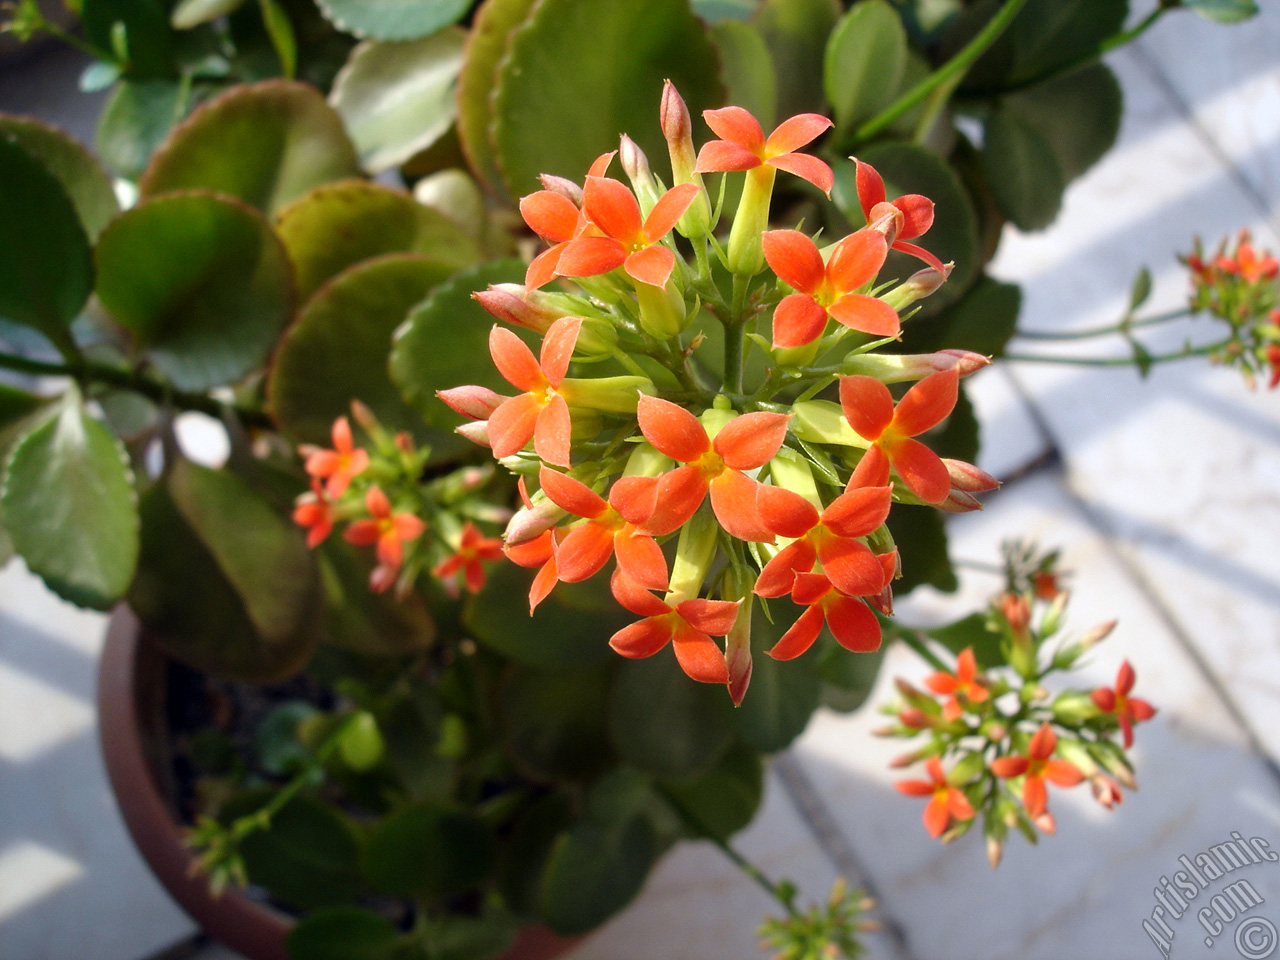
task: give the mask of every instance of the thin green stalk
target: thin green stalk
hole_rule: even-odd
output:
[[[952,668],[947,665],[925,645],[917,634],[901,629],[897,634],[898,638],[938,671],[950,673]]]
[[[962,76],[1005,30],[1028,0],[1006,0],[1005,4],[978,34],[952,58],[888,107],[859,127],[854,134],[854,144],[865,142],[884,131],[898,119],[924,100],[936,89],[957,76]]]
[[[0,368],[35,375],[72,377],[84,383],[100,383],[137,393],[163,405],[170,404],[180,409],[204,413],[217,418],[230,408],[245,425],[270,429],[274,425],[265,412],[259,408],[225,404],[207,395],[174,389],[171,385],[139,372],[92,361],[83,361],[76,364],[41,361],[0,352]]]
[[[1135,356],[1117,357],[1077,357],[1046,355],[1027,355],[1008,353],[1000,359],[1012,361],[1103,367],[1139,366],[1139,361]],[[1214,343],[1195,348],[1189,348],[1169,353],[1149,356],[1142,361],[1147,365],[1184,359],[1192,357],[1209,355],[1227,346],[1232,342],[1231,337]]]
[[[1191,316],[1194,312],[1188,308],[1181,308],[1177,310],[1137,320],[1125,321],[1115,324],[1072,331],[1048,331],[1018,330],[1015,335],[1019,338],[1033,340],[1069,340],[1084,339],[1109,335],[1122,334],[1132,329],[1154,325]]]

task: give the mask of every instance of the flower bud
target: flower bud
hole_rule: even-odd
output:
[[[791,491],[805,498],[819,511],[824,508],[816,487],[809,461],[797,452],[782,446],[769,463],[770,478],[775,485]]]
[[[704,509],[699,511],[681,528],[671,572],[669,590],[664,601],[673,607],[686,600],[698,597],[716,552],[720,527],[711,513]]]
[[[672,277],[662,289],[638,280],[634,284],[639,308],[641,325],[647,333],[660,340],[669,340],[679,335],[686,327],[691,317],[686,316],[686,307],[684,299]]]
[[[1047,810],[1033,819],[1034,824],[1044,833],[1051,836],[1056,833],[1056,820],[1051,812]]]
[[[477,420],[455,427],[455,432],[479,446],[490,447],[487,420]]]
[[[1000,481],[974,465],[966,462],[947,458],[941,459],[948,471],[953,489],[967,493],[975,493],[988,492],[997,488],[1001,485]]]
[[[1111,774],[1120,784],[1132,791],[1136,791],[1138,787],[1132,768],[1119,747],[1106,741],[1100,741],[1090,744],[1089,753],[1107,773]]]
[[[954,263],[944,264],[944,272],[940,274],[936,269],[928,268],[917,272],[897,287],[881,295],[882,299],[896,310],[900,311],[915,302],[931,295],[941,287],[949,277],[954,267]]]
[[[539,179],[545,189],[551,192],[556,193],[570,200],[576,206],[580,207],[583,200],[582,190],[579,185],[566,178],[548,174],[540,174]]]
[[[673,461],[647,442],[635,443],[623,472],[623,476],[657,477],[670,469]]]
[[[841,373],[848,375],[870,375],[885,384],[922,379],[934,373],[955,369],[964,377],[990,364],[990,358],[970,351],[950,349],[928,354],[899,355],[870,353],[848,355],[841,363]]]
[[[974,751],[965,754],[951,769],[947,777],[948,782],[957,786],[969,783],[981,774],[985,767],[985,758],[981,752]]]
[[[752,672],[751,636],[753,603],[749,599],[751,595],[751,584],[742,582],[738,575],[731,571],[726,577],[726,588],[723,595],[724,599],[740,601],[737,618],[726,637],[725,656],[729,676],[728,691],[735,707],[740,705],[748,688]]]
[[[855,432],[844,416],[841,406],[835,402],[823,400],[800,401],[792,405],[793,418],[790,424],[790,430],[796,437],[807,442],[847,446],[867,449],[871,443]]]
[[[530,302],[526,289],[522,284],[504,283],[490,286],[487,290],[473,292],[472,297],[492,316],[508,324],[545,334],[554,321],[568,314],[539,309]]]
[[[1090,778],[1101,773],[1097,764],[1091,756],[1082,742],[1064,737],[1060,737],[1057,742],[1056,754],[1076,767],[1085,778]],[[1055,714],[1057,709],[1057,704],[1055,703]]]
[[[667,80],[664,84],[660,108],[660,123],[668,148],[671,164],[673,184],[693,183],[703,188],[677,223],[676,230],[686,237],[692,239],[708,236],[713,228],[710,203],[702,176],[696,172],[696,153],[692,139],[692,123],[688,108],[671,81]]]
[[[936,504],[937,508],[949,513],[962,513],[983,510],[983,504],[970,494],[953,489],[945,500]]]
[[[1119,621],[1113,620],[1097,625],[1087,632],[1078,642],[1082,652],[1090,648],[1105,639],[1114,629]]]
[[[504,402],[507,398],[485,387],[470,385],[437,391],[437,397],[445,403],[455,412],[472,420],[486,421],[496,408]]]
[[[662,195],[663,190],[652,173],[648,160],[642,149],[629,137],[623,133],[619,153],[619,158],[624,171],[630,181],[641,208],[642,215],[647,216]]]
[[[646,377],[627,375],[601,378],[565,378],[557,390],[571,407],[598,411],[606,413],[628,414],[635,415],[640,393],[655,394],[654,384]]]
[[[1108,809],[1112,809],[1123,801],[1123,794],[1119,785],[1113,780],[1100,774],[1090,778],[1090,785],[1094,798],[1103,806]]]
[[[997,869],[1002,859],[1003,847],[1003,841],[987,834],[986,841],[986,852],[988,861],[992,869]]]
[[[517,510],[508,523],[503,538],[508,545],[516,545],[534,540],[544,532],[554,526],[568,515],[565,511],[539,491],[528,504]]]

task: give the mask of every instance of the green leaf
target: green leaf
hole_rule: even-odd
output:
[[[401,935],[394,924],[385,916],[363,908],[345,905],[320,909],[299,920],[287,936],[288,955],[295,960],[390,960],[401,942]]]
[[[1210,21],[1227,24],[1241,22],[1259,14],[1259,7],[1254,0],[1182,0],[1182,5]]]
[[[695,14],[709,24],[716,25],[726,22],[744,22],[754,16],[762,0],[692,0],[692,8]],[[734,104],[739,101],[731,100]]]
[[[516,941],[520,928],[519,921],[504,909],[485,903],[480,916],[472,916],[450,913],[427,919],[424,925],[424,940],[425,956],[431,960],[495,960],[508,955]]]
[[[802,733],[818,706],[821,682],[807,657],[796,661],[780,662],[768,656],[766,651],[775,645],[804,610],[784,599],[770,602],[771,623],[759,606],[753,611],[752,622],[753,669],[750,684],[742,704],[732,712],[732,721],[738,736],[753,748],[764,753],[771,753],[784,749]]]
[[[276,229],[293,262],[300,301],[310,298],[323,284],[359,262],[390,253],[418,253],[460,269],[473,267],[481,257],[473,238],[446,216],[415,201],[409,194],[363,180],[348,180],[314,189],[281,212]]]
[[[352,546],[340,537],[330,536],[316,551],[325,602],[324,637],[330,643],[356,653],[376,655],[400,655],[424,649],[432,644],[436,635],[435,625],[420,594],[414,591],[403,599],[370,591],[369,580],[375,562],[367,553]]]
[[[1153,285],[1151,271],[1144,265],[1135,277],[1131,286],[1128,312],[1130,316],[1148,300],[1152,292]]]
[[[154,154],[138,186],[143,199],[170,191],[203,188],[238,198],[271,215],[319,184],[360,174],[359,160],[339,116],[314,87],[290,81],[277,80],[236,87],[196,110]]]
[[[81,0],[79,13],[86,41],[99,51],[117,50],[119,39],[123,38],[125,55],[120,63],[128,77],[141,79],[172,76],[175,72],[173,35],[164,6],[159,0]]]
[[[614,663],[569,669],[559,667],[547,669],[514,668],[507,677],[501,693],[502,730],[507,751],[515,763],[537,780],[583,779],[599,773],[612,758],[607,725],[607,704]]]
[[[341,30],[359,37],[387,41],[407,41],[425,37],[457,22],[471,6],[471,0],[316,0],[322,14]]]
[[[923,302],[922,316],[936,312],[960,298],[979,273],[980,265],[976,216],[968,196],[954,169],[933,151],[908,143],[887,143],[866,149],[859,154],[859,159],[871,164],[885,180],[888,198],[917,193],[935,202],[935,220],[929,231],[921,239],[912,241],[938,256],[944,262],[953,261],[955,266],[947,283]],[[837,160],[833,165],[836,183],[832,193],[837,206],[852,226],[859,227],[865,223],[857,197],[855,181],[855,166],[851,161]],[[896,278],[903,279],[925,267],[921,260],[894,251],[879,276],[880,281]],[[908,341],[910,337],[911,321],[906,325]]]
[[[836,0],[764,0],[753,21],[770,49],[778,82],[778,118],[784,118],[806,112],[826,113],[823,85],[823,65],[826,46],[842,12],[841,4]]]
[[[178,459],[165,478],[151,487],[141,500],[142,544],[137,574],[127,599],[144,623],[147,635],[174,657],[199,669],[247,682],[269,682],[287,677],[305,665],[319,637],[321,600],[314,564],[299,528],[275,511],[259,493],[228,471],[215,471]]]
[[[504,393],[511,388],[493,365],[487,362],[489,333],[496,321],[472,298],[472,293],[500,282],[523,282],[524,262],[509,259],[490,263],[458,276],[438,289],[411,314],[395,338],[389,362],[391,377],[406,401],[433,427],[453,430],[460,418],[436,397],[437,390],[475,383]]]
[[[734,20],[725,20],[712,27],[712,34],[719,53],[728,102],[748,110],[765,126],[769,126],[777,115],[778,84],[770,52],[758,30],[749,24]]]
[[[733,707],[723,686],[702,684],[689,678],[681,669],[669,647],[649,658],[623,662],[618,670],[610,706],[609,723],[614,746],[621,758],[640,770],[667,780],[691,779],[705,773],[718,760],[733,739]]]
[[[11,137],[57,179],[74,206],[84,229],[90,239],[96,239],[108,222],[119,213],[119,207],[110,178],[97,160],[74,139],[62,131],[33,118],[0,113],[0,134]]]
[[[102,109],[96,133],[96,149],[103,161],[121,176],[135,180],[141,175],[155,151],[192,106],[193,98],[180,82],[169,80],[125,80],[118,84]]]
[[[136,496],[125,450],[112,433],[84,412],[78,392],[72,389],[58,411],[32,428],[16,443],[6,465],[0,505],[14,548],[50,589],[71,603],[106,610],[122,598],[133,576],[139,553],[139,524]]]
[[[62,350],[73,350],[70,325],[86,302],[93,287],[93,266],[89,242],[72,202],[55,176],[13,139],[0,133],[0,266],[0,319],[37,329]]]
[[[1022,116],[1008,109],[998,109],[985,123],[981,161],[997,204],[1002,213],[1022,231],[1042,230],[1052,222],[1060,209],[1066,185],[1066,177],[1051,144]]]
[[[364,885],[359,873],[359,839],[354,824],[331,804],[300,794],[293,798],[272,816],[269,828],[251,834],[240,844],[249,881],[265,888],[275,897],[301,908],[329,906],[353,899],[361,893]]]
[[[419,683],[403,696],[397,698],[378,714],[379,727],[385,740],[389,765],[398,776],[408,799],[445,801],[452,795],[455,767],[453,762],[440,754],[439,747],[444,716],[438,689]]]
[[[538,909],[542,920],[556,932],[565,935],[584,933],[598,926],[628,903],[639,891],[657,854],[657,848],[652,829],[646,820],[636,817],[620,825],[583,821],[559,836],[553,845],[538,893]]]
[[[467,35],[461,28],[450,28],[408,43],[368,41],[357,46],[336,79],[329,100],[343,120],[365,168],[375,174],[397,166],[434,144],[452,127],[456,113],[455,88]]]
[[[843,648],[827,632],[819,641],[817,658],[812,667],[823,681],[821,702],[824,707],[843,712],[850,712],[861,707],[871,693],[884,658],[887,642],[876,652],[853,653]]]
[[[291,269],[285,249],[260,213],[233,199],[202,192],[190,192],[153,198],[119,216],[102,235],[96,253],[98,272],[97,294],[109,313],[131,333],[138,348],[180,389],[200,390],[235,382],[264,362],[294,308]]]
[[[481,820],[470,814],[421,801],[402,807],[375,826],[366,843],[362,860],[365,875],[376,888],[396,895],[429,897],[463,892],[480,884],[494,868],[496,849],[493,835]]]
[[[509,54],[501,66],[495,97],[493,133],[497,159],[509,191],[516,196],[538,187],[537,175],[549,173],[580,180],[596,157],[617,147],[619,135],[627,132],[651,158],[664,157],[666,149],[656,117],[664,78],[673,80],[696,117],[704,108],[718,105],[722,97],[715,55],[704,25],[691,13],[686,0],[612,0],[608,3],[584,3],[579,0],[542,0],[511,40]]]
[[[298,40],[287,12],[278,0],[259,0],[259,5],[264,25],[280,63],[282,72],[285,77],[291,79],[296,75],[298,55]]]
[[[860,0],[842,17],[826,46],[824,65],[824,89],[834,115],[836,141],[840,140],[860,122],[869,118],[890,104],[901,88],[907,64],[908,48],[907,36],[898,13],[884,0]]]
[[[1094,64],[1063,77],[1043,83],[1003,99],[1001,108],[1015,114],[1049,144],[1066,181],[1073,180],[1087,170],[1113,146],[1118,136],[1123,108],[1122,90],[1114,74],[1106,65]]]
[[[763,793],[764,763],[759,750],[741,743],[735,743],[708,772],[695,780],[666,786],[666,791],[714,837],[726,840],[749,824],[759,808]]]
[[[270,407],[281,427],[295,439],[326,444],[333,420],[348,413],[353,398],[364,402],[388,428],[409,430],[429,439],[430,431],[424,433],[420,416],[404,402],[389,376],[386,364],[394,333],[414,306],[453,272],[451,266],[414,254],[392,254],[357,264],[335,277],[312,297],[279,343],[268,384]],[[459,439],[445,435],[440,438],[456,447]]]
[[[170,15],[170,25],[176,30],[187,30],[230,14],[244,4],[245,0],[178,0]]]
[[[567,791],[550,791],[537,797],[517,814],[504,838],[499,855],[498,885],[505,901],[512,910],[525,915],[532,914],[536,909],[537,885],[541,878],[547,858],[558,836],[572,826],[575,816],[575,805]]]
[[[909,325],[912,347],[924,350],[963,349],[990,356],[1002,356],[1009,339],[1014,335],[1021,306],[1021,289],[1016,285],[996,280],[983,274],[958,303],[940,314],[913,322]]]
[[[464,61],[458,79],[458,118],[457,129],[462,148],[477,176],[491,188],[498,191],[505,190],[491,135],[494,116],[492,95],[496,88],[500,66],[508,51],[511,38],[517,28],[526,21],[537,0],[487,0],[477,10],[470,33]]]
[[[947,537],[942,513],[933,507],[902,504],[895,504],[888,525],[900,554],[903,576],[893,583],[894,594],[902,597],[919,585],[928,584],[944,592],[954,592],[959,586],[949,558]]]
[[[523,569],[510,562],[492,566],[484,591],[468,600],[464,619],[467,627],[482,644],[520,663],[531,666],[562,667],[594,663],[616,657],[608,644],[610,636],[634,619],[614,603],[610,608],[607,583],[601,577],[579,584],[562,584],[540,605],[531,617],[528,613],[529,588],[536,571]]]

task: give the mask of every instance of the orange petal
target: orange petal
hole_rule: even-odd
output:
[[[888,484],[890,475],[890,464],[882,449],[877,444],[867,450],[860,459],[851,476],[846,489],[850,490],[862,488],[870,488],[883,487]]]
[[[870,486],[851,489],[842,494],[822,512],[821,523],[840,537],[859,537],[868,535],[880,527],[886,520],[892,504],[890,487],[886,486]]]
[[[532,290],[539,288],[549,282],[557,276],[557,269],[560,257],[566,244],[560,243],[536,256],[527,268],[524,282],[527,289]]]
[[[591,221],[610,237],[627,245],[632,244],[641,232],[642,220],[639,204],[630,190],[620,182],[611,178],[588,177],[584,189],[583,211]]]
[[[944,696],[954,693],[957,688],[957,679],[953,675],[939,671],[926,678],[924,682],[926,687],[934,693]]]
[[[624,262],[625,272],[634,279],[660,288],[665,286],[674,268],[675,258],[673,253],[665,246],[654,244],[629,255]]]
[[[1066,787],[1074,786],[1082,782],[1084,778],[1080,770],[1073,764],[1065,760],[1054,759],[1048,761],[1044,768],[1043,776],[1056,785]]]
[[[651,656],[661,650],[671,638],[671,628],[665,620],[646,618],[618,631],[609,641],[611,647],[621,655],[636,659]]]
[[[897,336],[900,331],[900,321],[897,312],[880,298],[859,294],[846,294],[828,308],[830,315],[840,323],[849,328],[878,337],[888,337]]]
[[[807,294],[797,293],[786,296],[779,304],[774,311],[772,344],[775,350],[803,346],[816,340],[824,333],[828,319],[828,311]]]
[[[879,649],[882,638],[879,621],[873,612],[861,601],[840,595],[835,601],[825,602],[827,624],[838,643],[844,648],[853,652],[871,652]]]
[[[819,520],[818,512],[804,497],[783,487],[766,485],[759,489],[758,507],[766,525],[777,535],[793,539],[802,537],[816,526]]]
[[[546,495],[558,506],[578,516],[593,519],[599,517],[609,509],[609,505],[606,501],[580,481],[574,478],[542,466],[539,475],[540,486]]]
[[[785,439],[790,416],[784,414],[765,412],[757,412],[740,416],[731,421],[717,434],[713,447],[721,456],[728,467],[739,470],[752,470],[761,467],[775,455]]]
[[[895,787],[902,793],[909,796],[931,796],[935,789],[935,785],[931,782],[920,780],[905,780],[895,782]]]
[[[555,560],[552,558],[544,564],[535,577],[531,587],[529,596],[531,616],[537,607],[550,593],[558,581],[558,572]]]
[[[788,154],[809,143],[832,126],[832,121],[827,117],[813,113],[806,113],[789,118],[779,125],[770,135],[764,145],[765,154],[769,157],[776,157],[783,154]]]
[[[638,401],[637,417],[640,428],[645,437],[660,453],[682,462],[692,462],[712,448],[711,444],[701,423],[688,411],[672,402],[642,394]]]
[[[1047,722],[1043,723],[1032,737],[1028,747],[1028,757],[1038,759],[1047,759],[1052,756],[1056,748],[1057,736]]]
[[[376,542],[380,535],[379,525],[374,521],[370,520],[358,520],[349,524],[343,532],[344,539],[356,546],[369,546]]]
[[[970,819],[976,815],[976,811],[963,792],[958,789],[952,788],[946,792],[946,799],[948,811],[955,819],[962,820]]]
[[[797,573],[792,588],[792,597],[795,602],[802,605],[812,605],[817,603],[833,589],[829,581],[822,573]]]
[[[894,419],[892,396],[884,384],[870,376],[856,375],[840,378],[840,400],[845,417],[855,431],[867,440],[876,441]]]
[[[961,683],[972,683],[976,675],[976,660],[972,647],[966,647],[957,657],[956,679]]]
[[[557,242],[571,239],[575,234],[580,213],[577,207],[567,198],[560,194],[547,190],[542,190],[521,198],[519,206],[521,214],[528,226],[537,234],[548,241]]]
[[[1129,662],[1125,659],[1122,663],[1118,671],[1115,687],[1115,691],[1122,695],[1126,695],[1130,693],[1136,681],[1136,674]]]
[[[810,606],[795,622],[772,649],[767,651],[768,655],[777,660],[791,660],[807,651],[816,639],[822,628],[824,621],[823,610],[817,606]]]
[[[677,185],[666,192],[656,203],[645,220],[643,227],[643,233],[650,242],[656,242],[670,232],[697,196],[701,189],[697,184],[686,183]]]
[[[587,579],[603,568],[612,555],[614,544],[614,535],[600,524],[592,522],[577,526],[570,530],[556,552],[556,558],[559,580],[572,583]]]
[[[926,806],[923,815],[923,821],[927,831],[933,837],[938,837],[945,831],[950,819],[947,802],[946,794],[935,794]]]
[[[849,597],[873,595],[879,593],[883,585],[883,575],[879,561],[867,546],[856,540],[842,538],[828,537],[823,539],[818,549],[818,555],[823,567],[823,571],[836,589]]]
[[[542,389],[546,384],[541,367],[528,346],[515,334],[511,331],[495,325],[490,332],[489,345],[491,356],[500,374],[512,385],[523,391],[533,391]]]
[[[729,106],[724,108],[704,111],[703,116],[707,124],[722,140],[729,141],[747,149],[759,156],[765,147],[765,139],[763,131],[758,122],[747,110],[737,106]]]
[[[736,601],[697,599],[691,599],[678,604],[676,609],[683,619],[701,633],[713,636],[723,636],[731,630],[737,617],[740,604]]]
[[[540,362],[542,371],[547,383],[554,387],[559,386],[563,379],[571,359],[582,322],[580,317],[565,316],[558,319],[547,329],[540,353]]]
[[[762,233],[762,246],[765,257],[771,268],[783,280],[797,291],[811,294],[825,277],[825,266],[816,244],[805,234],[796,230],[773,230]]]
[[[710,637],[690,627],[676,628],[673,640],[674,651],[680,666],[689,677],[697,681],[706,683],[725,684],[729,682],[728,667],[722,650]]]
[[[767,161],[770,165],[795,175],[811,183],[829,197],[834,183],[834,175],[829,165],[815,157],[800,153],[790,153],[774,157]]]
[[[708,484],[713,512],[721,525],[730,535],[744,541],[761,542],[773,542],[775,538],[760,516],[758,502],[758,491],[761,485],[737,470],[725,470]]]
[[[958,370],[952,369],[932,374],[913,386],[899,402],[893,418],[894,425],[904,436],[916,436],[930,429],[951,413],[958,399]]]
[[[896,442],[888,452],[891,463],[909,489],[926,502],[935,504],[944,501],[950,492],[950,476],[940,458],[924,444],[908,437]]]
[[[902,196],[892,202],[904,215],[903,225],[898,235],[900,239],[907,240],[923,235],[933,225],[935,203],[922,195],[911,194]]]
[[[392,523],[393,529],[396,535],[400,540],[405,542],[414,540],[421,536],[426,530],[426,524],[416,515],[408,513],[402,513],[394,516]]]
[[[990,766],[993,773],[1002,778],[1011,778],[1023,775],[1027,770],[1029,766],[1027,758],[1020,756],[1007,756],[994,759]]]
[[[785,547],[765,565],[757,579],[753,592],[762,597],[780,597],[792,591],[797,574],[810,573],[817,558],[817,551],[807,539],[800,539]]]
[[[1038,776],[1028,776],[1024,782],[1023,799],[1028,815],[1034,819],[1045,812],[1047,805],[1047,791],[1043,779]]]
[[[665,558],[660,547],[652,537],[633,531],[617,533],[614,537],[614,548],[619,569],[629,580],[648,590],[666,590],[668,586],[668,572]]]
[[[856,188],[860,204],[864,217],[870,221],[870,212],[873,207],[886,200],[886,192],[883,180],[875,169],[869,164],[859,161],[854,157],[856,170]]]
[[[683,466],[660,477],[656,490],[654,511],[642,525],[643,532],[655,536],[662,536],[678,529],[691,518],[701,505],[707,494],[707,482],[705,476],[699,468],[692,466]]]
[[[660,618],[672,612],[672,608],[645,588],[623,575],[622,571],[615,569],[610,581],[611,592],[620,605],[636,615],[648,618]]]
[[[893,244],[892,249],[911,255],[921,260],[934,270],[945,277],[949,272],[946,267],[937,256],[916,245],[898,241]]]
[[[496,459],[511,456],[523,448],[533,436],[541,409],[539,401],[529,393],[525,393],[504,402],[492,413],[487,422],[489,443]]]
[[[634,476],[619,478],[611,488],[608,502],[626,521],[637,526],[644,524],[652,516],[657,504],[658,477],[649,477]]]
[[[537,416],[533,435],[535,453],[545,462],[564,467],[570,467],[571,435],[571,420],[567,402],[557,393],[542,409]]]
[[[883,235],[877,231],[864,228],[843,239],[833,251],[827,268],[827,272],[837,290],[846,293],[854,290],[873,280],[883,265],[887,255],[888,247]]]
[[[714,140],[704,144],[697,157],[695,171],[699,173],[744,171],[760,166],[762,162],[757,154],[738,144],[723,140]]]
[[[626,260],[627,252],[623,245],[610,237],[581,237],[566,243],[556,268],[556,273],[561,276],[570,277],[588,277],[607,273],[621,266]]]

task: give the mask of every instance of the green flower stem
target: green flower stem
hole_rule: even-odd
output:
[[[924,100],[936,89],[957,76],[962,76],[975,61],[988,49],[1010,24],[1028,0],[1006,0],[1005,4],[978,34],[952,58],[888,107],[859,127],[854,134],[854,144],[866,142],[884,131],[898,119]]]
[[[1010,361],[1108,367],[1140,366],[1139,361],[1135,356],[1119,357],[1077,357],[1046,355],[1029,355],[1006,353],[1001,359]],[[1231,337],[1211,344],[1147,357],[1142,361],[1147,365],[1184,359],[1199,356],[1206,356],[1224,348],[1233,342]]]
[[[225,404],[205,394],[177,390],[167,383],[142,373],[106,364],[85,360],[78,363],[61,363],[36,360],[0,352],[0,368],[35,375],[72,377],[83,383],[98,383],[135,392],[161,405],[170,405],[185,410],[203,413],[218,418],[229,408],[247,427],[274,428],[274,422],[261,408]]]
[[[922,658],[937,670],[946,673],[951,673],[952,669],[927,647],[919,635],[909,630],[895,630],[896,636]]]
[[[1017,330],[1015,336],[1019,338],[1034,340],[1069,340],[1084,339],[1109,335],[1122,334],[1132,329],[1164,323],[1174,320],[1193,316],[1193,311],[1187,307],[1180,309],[1136,320],[1122,321],[1120,323],[1074,331],[1031,331]]]

